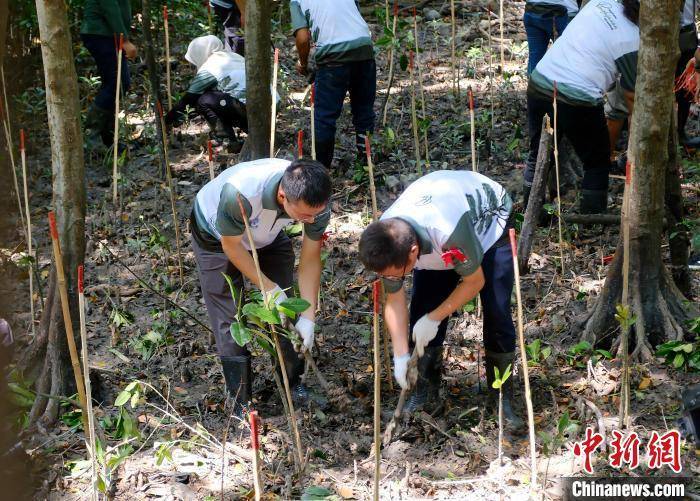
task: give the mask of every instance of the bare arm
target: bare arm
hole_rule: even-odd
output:
[[[475,272],[470,275],[463,277],[463,279],[448,297],[434,310],[428,314],[429,318],[435,321],[442,321],[450,315],[461,308],[468,302],[474,298],[484,286],[485,280],[482,269],[480,266]]]
[[[408,331],[409,317],[404,288],[402,287],[395,293],[387,294],[384,314],[386,325],[391,337],[394,354],[396,356],[401,356],[409,353],[408,338]]]
[[[235,0],[235,2],[241,14],[241,26],[244,27],[245,25],[245,16],[246,0]]]
[[[300,73],[305,74],[308,63],[311,45],[309,29],[305,28],[295,31],[295,41],[299,59],[297,68]]]
[[[322,240],[315,241],[309,238],[305,235],[302,243],[299,268],[299,288],[300,296],[311,304],[309,308],[300,315],[314,322],[320,283],[320,279],[322,270],[321,255]]]
[[[243,236],[222,236],[221,241],[224,252],[233,265],[249,280],[255,285],[262,290],[261,284],[259,282],[254,260],[249,251],[244,247],[242,242]],[[277,285],[263,274],[262,275],[263,283],[265,291],[270,291]]]

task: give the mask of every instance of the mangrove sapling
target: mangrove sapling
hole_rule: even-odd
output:
[[[502,454],[503,436],[503,423],[502,388],[511,374],[511,365],[509,364],[501,375],[497,366],[494,367],[494,373],[495,377],[492,386],[494,389],[498,389],[499,393],[498,404],[498,423],[499,427],[498,436],[498,457],[499,465],[503,466]]]

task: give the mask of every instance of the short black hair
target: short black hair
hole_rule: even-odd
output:
[[[285,171],[281,181],[281,186],[284,191],[286,197],[292,202],[302,201],[311,207],[318,207],[326,205],[330,199],[332,193],[331,180],[327,169],[318,161],[304,159],[300,159],[292,162]]]
[[[411,247],[417,243],[417,235],[408,223],[398,218],[389,218],[387,219],[371,223],[361,235],[359,243],[359,257],[364,266],[371,271],[380,272],[391,266],[398,267],[405,266],[409,258]]]
[[[639,16],[640,4],[639,0],[622,0],[623,8],[623,12],[626,17],[637,26],[639,23]]]

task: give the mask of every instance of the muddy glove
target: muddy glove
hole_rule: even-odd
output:
[[[416,349],[420,358],[424,353],[424,348],[436,337],[440,321],[435,321],[429,318],[427,314],[419,319],[414,326],[412,334]]]
[[[394,355],[394,375],[395,379],[401,388],[405,390],[409,389],[409,386],[407,378],[408,368],[408,363],[411,357],[412,356],[408,353],[400,356]]]
[[[312,321],[304,317],[300,317],[295,326],[297,332],[301,338],[303,342],[301,348],[301,352],[309,351],[313,348],[315,332],[314,334],[315,326],[315,322]]]

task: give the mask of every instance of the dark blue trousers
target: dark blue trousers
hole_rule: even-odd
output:
[[[372,60],[323,64],[318,67],[315,79],[315,118],[316,138],[317,142],[332,142],[335,138],[337,120],[341,114],[345,97],[349,93],[354,128],[356,132],[361,134],[370,133],[374,130],[375,116],[373,109],[376,91],[376,62]]]
[[[114,37],[82,34],[81,38],[85,46],[95,60],[101,80],[101,85],[95,100],[95,104],[100,108],[114,111],[116,91],[117,59],[117,54]],[[121,78],[121,92],[125,93],[129,89],[130,83],[130,75],[126,57],[123,53],[122,57]]]
[[[485,350],[497,353],[507,353],[515,351],[515,330],[511,313],[511,297],[514,280],[512,256],[509,245],[505,244],[498,247],[493,247],[486,252],[481,264],[486,283],[480,292],[483,314],[483,339]],[[417,321],[424,315],[434,310],[453,292],[460,280],[460,276],[454,270],[413,270],[413,287],[410,306],[410,333]],[[439,325],[437,336],[430,342],[429,346],[442,346],[446,337],[448,318]]]
[[[529,54],[528,65],[528,75],[534,70],[537,64],[543,57],[548,47],[550,40],[555,40],[554,28],[556,27],[557,37],[561,35],[569,22],[569,15],[555,16],[544,16],[540,14],[526,11],[523,18],[523,22],[525,27],[527,37]]]

